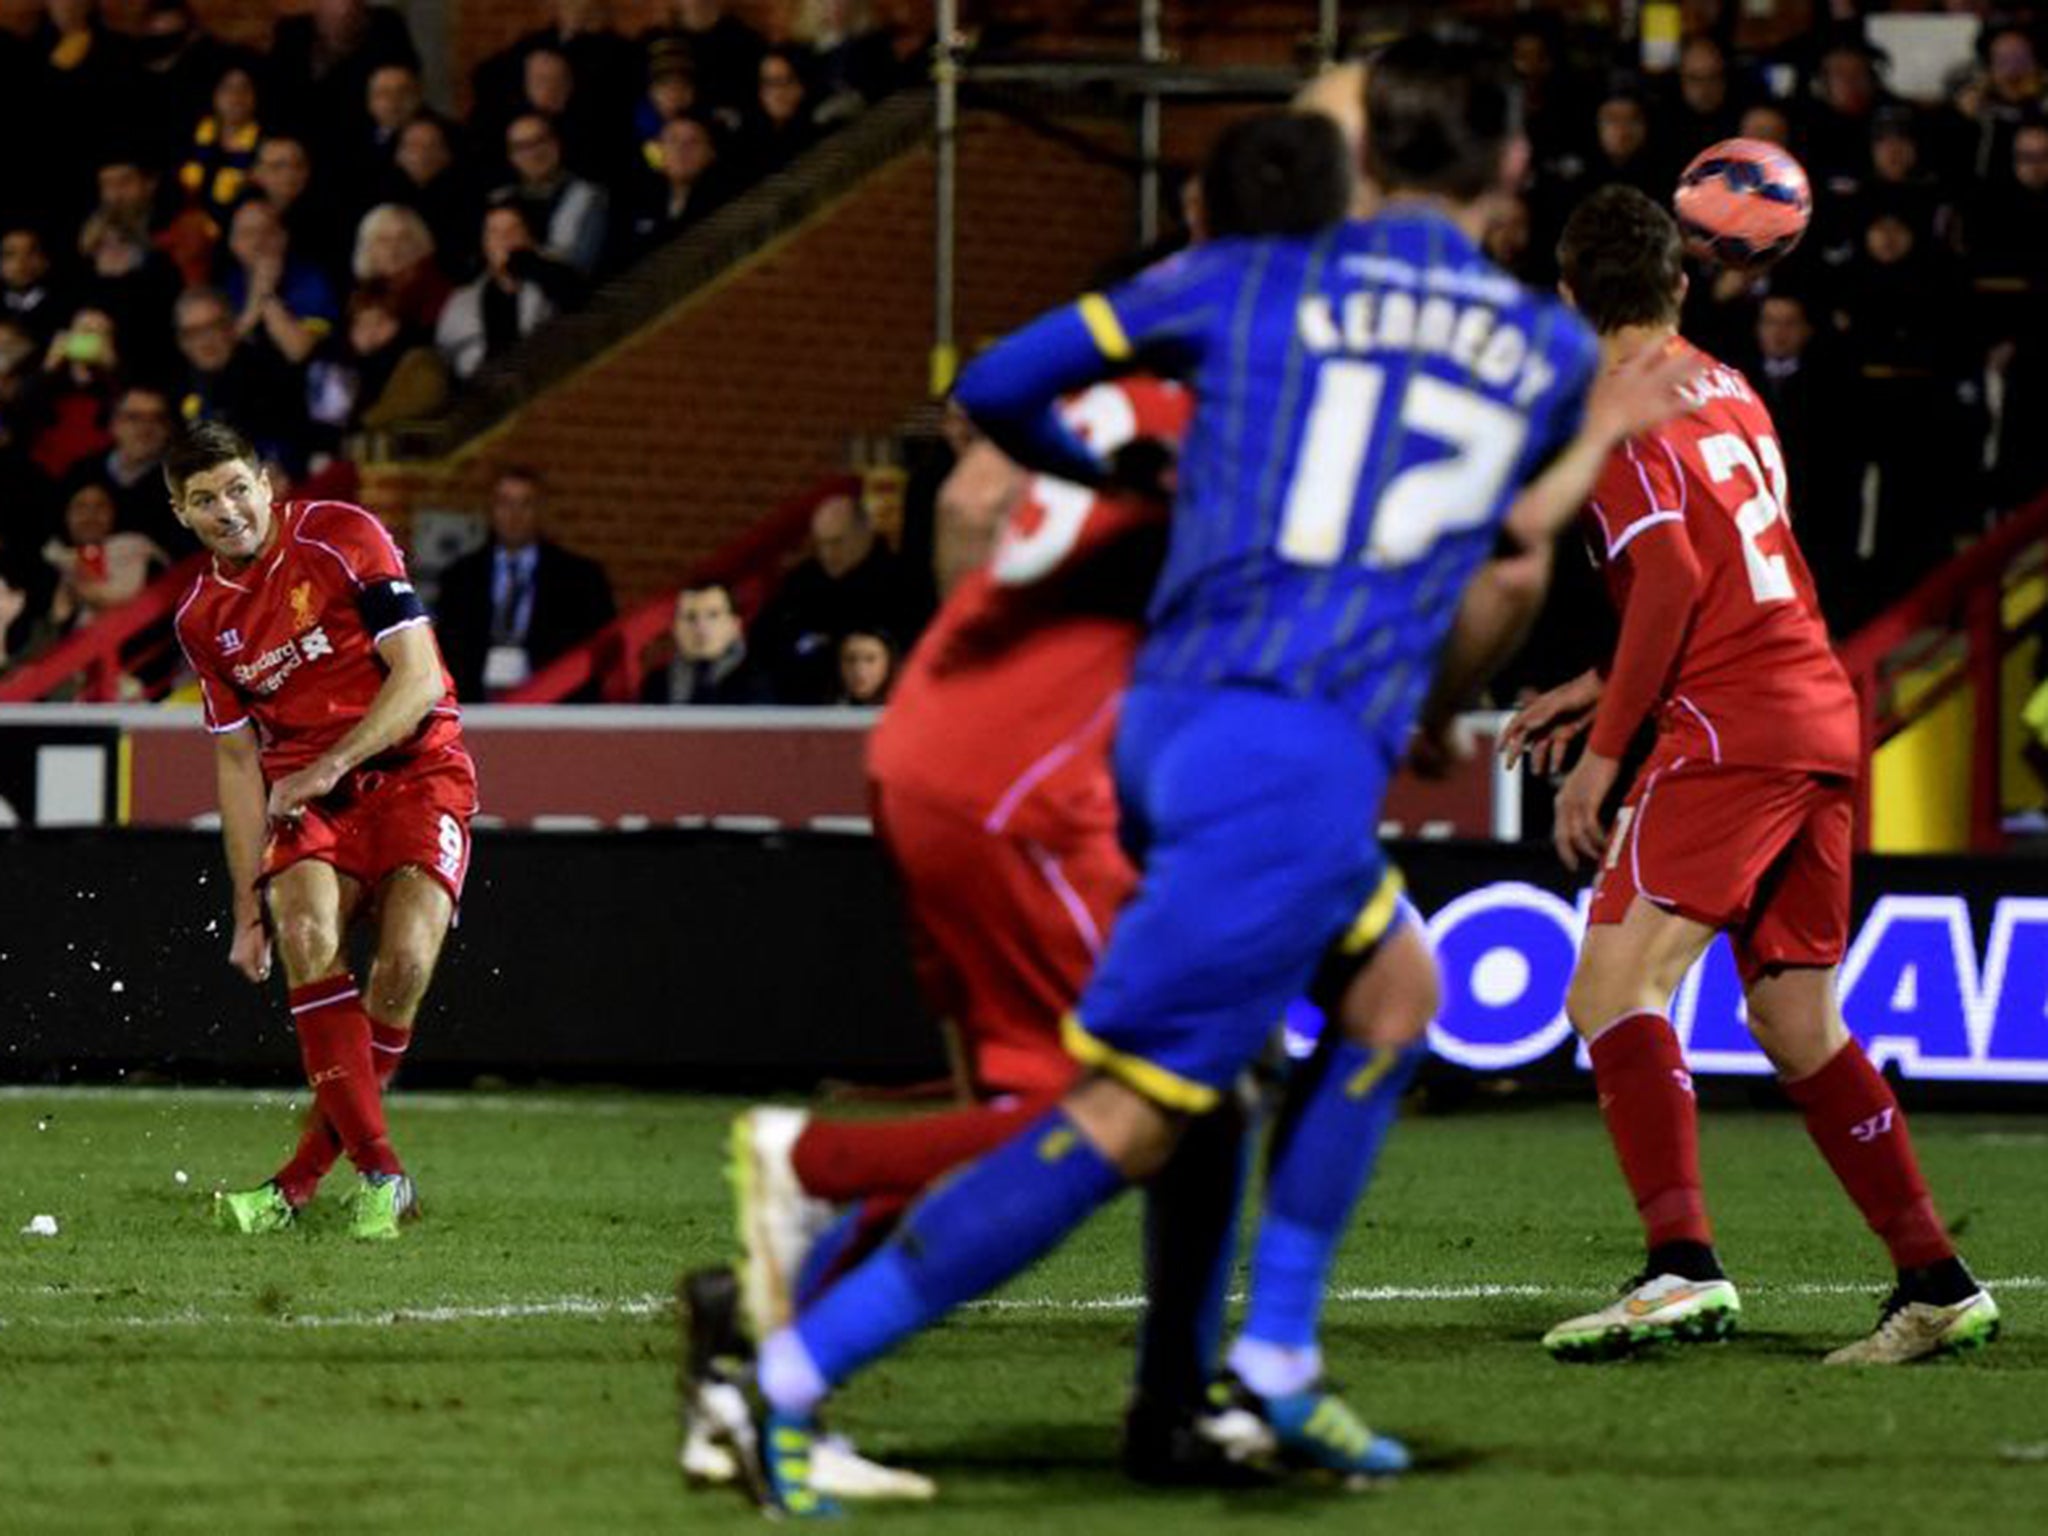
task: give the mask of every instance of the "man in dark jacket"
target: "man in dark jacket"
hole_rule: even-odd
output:
[[[775,702],[765,678],[751,659],[730,590],[722,583],[712,582],[685,588],[678,594],[671,628],[676,655],[668,667],[647,673],[641,694],[643,702],[700,705],[761,705]]]
[[[834,703],[839,691],[836,655],[839,638],[855,629],[886,631],[908,648],[931,612],[931,591],[876,532],[868,513],[853,496],[833,496],[818,505],[811,524],[813,554],[789,572],[756,628],[759,655],[768,665],[778,698],[792,704]]]
[[[491,537],[483,548],[451,564],[442,575],[435,622],[442,649],[462,701],[482,701],[516,688],[534,673],[608,624],[615,615],[614,599],[601,566],[541,536],[545,489],[541,476],[531,468],[506,467],[494,483],[490,507]]]
[[[367,106],[369,78],[383,65],[396,64],[418,69],[419,57],[403,15],[397,9],[360,0],[322,0],[308,13],[281,17],[276,24],[269,58],[266,120],[274,115],[309,138],[315,165],[336,169],[348,163],[350,147],[368,134],[370,123]]]
[[[1795,288],[1776,286],[1761,300],[1751,348],[1737,356],[1778,430],[1800,546],[1809,563],[1832,633],[1843,637],[1869,616],[1862,554],[1862,478],[1852,437],[1859,427],[1847,408],[1858,383],[1832,337],[1815,325],[1808,298]]]

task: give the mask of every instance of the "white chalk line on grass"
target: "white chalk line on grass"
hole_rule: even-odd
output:
[[[674,1299],[663,1293],[618,1298],[568,1296],[486,1304],[458,1304],[322,1314],[211,1312],[188,1308],[164,1314],[71,1318],[0,1319],[0,1327],[73,1330],[163,1330],[255,1324],[291,1329],[345,1329],[526,1321],[537,1319],[606,1319],[650,1317],[670,1310]],[[1329,1293],[1330,1304],[1451,1302],[1511,1298],[1582,1298],[1594,1293],[1580,1287],[1526,1283],[1482,1283],[1461,1285],[1345,1287]],[[1143,1306],[1143,1297],[1135,1293],[1089,1298],[994,1298],[970,1304],[966,1310],[1014,1314],[1133,1313]],[[1818,1282],[1748,1287],[1753,1293],[1776,1296],[1872,1295],[1883,1287],[1875,1282]],[[2022,1275],[1985,1281],[1992,1292],[2048,1291],[2048,1276]],[[90,1293],[49,1293],[87,1299]]]
[[[1530,1283],[1477,1283],[1434,1286],[1377,1286],[1336,1288],[1325,1297],[1329,1304],[1453,1302],[1498,1299],[1580,1298],[1599,1293],[1586,1287]],[[973,1309],[1001,1312],[1135,1312],[1145,1304],[1143,1295],[1132,1293],[1115,1296],[1059,1300],[1050,1298],[990,1298],[970,1304]],[[1742,1287],[1748,1293],[1779,1296],[1810,1297],[1845,1295],[1874,1295],[1884,1289],[1881,1279],[1861,1282],[1800,1282]],[[1981,1283],[1994,1292],[2048,1290],[2048,1276],[2006,1277]],[[1242,1292],[1231,1295],[1232,1305],[1242,1304],[1248,1297]]]
[[[672,1307],[674,1299],[664,1294],[621,1298],[576,1296],[487,1304],[455,1304],[327,1314],[265,1314],[257,1311],[211,1312],[189,1307],[162,1314],[95,1317],[0,1319],[0,1327],[47,1328],[90,1331],[99,1329],[162,1330],[254,1324],[293,1329],[375,1328],[559,1318],[615,1319],[656,1315]]]

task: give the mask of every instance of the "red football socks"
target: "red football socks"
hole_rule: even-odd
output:
[[[1638,1210],[1650,1249],[1675,1241],[1712,1245],[1699,1169],[1697,1111],[1692,1082],[1672,1027],[1662,1015],[1641,1011],[1612,1022],[1589,1044],[1602,1113]]]
[[[341,1142],[317,1102],[309,1109],[302,1137],[290,1161],[273,1177],[292,1205],[301,1207],[312,1199],[319,1185],[342,1153]],[[411,1039],[412,1027],[387,1024],[374,1018],[369,1020],[374,1071],[380,1094],[388,1087],[400,1066]]]
[[[380,1092],[387,1088],[401,1065],[412,1038],[412,1026],[388,1024],[374,1018],[369,1018],[374,1069]]]
[[[1890,1087],[1852,1039],[1820,1070],[1803,1079],[1783,1083],[1787,1093],[1804,1112],[1808,1132],[1844,1188],[1901,1270],[1933,1265],[1956,1254],[1920,1172],[1904,1116]]]
[[[372,1044],[372,1029],[353,979],[344,973],[291,989],[289,1000],[305,1069],[320,1113],[355,1166],[364,1173],[400,1173],[403,1168],[387,1137]],[[281,1173],[278,1180],[290,1200],[294,1192]]]
[[[792,1166],[807,1195],[834,1203],[849,1203],[874,1195],[914,1196],[947,1172],[999,1146],[1059,1101],[1056,1094],[915,1117],[857,1122],[810,1120],[792,1148]]]

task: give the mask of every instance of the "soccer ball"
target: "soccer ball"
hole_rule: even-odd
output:
[[[1734,137],[1703,150],[1682,172],[1675,192],[1674,211],[1688,247],[1699,256],[1733,268],[1758,269],[1783,257],[1797,245],[1809,223],[1812,205],[1809,180],[1802,166],[1787,151],[1767,141]]]

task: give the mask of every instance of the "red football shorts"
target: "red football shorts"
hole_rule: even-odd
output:
[[[1060,1092],[1077,1074],[1077,1065],[1060,1043],[1059,1025],[1094,969],[1113,918],[1136,885],[1136,875],[1110,830],[1079,833],[1055,846],[987,829],[971,810],[915,793],[874,785],[877,828],[905,886],[918,982],[929,1005],[959,1028],[978,1088],[986,1093]]]
[[[371,889],[402,866],[417,866],[441,884],[459,904],[470,856],[470,821],[477,809],[477,784],[472,760],[459,745],[451,745],[392,767],[360,770],[346,777],[334,793],[311,805],[296,822],[273,823],[262,872],[265,880],[307,858],[325,862]]]
[[[1834,775],[1653,757],[1638,776],[1616,821],[1588,915],[1591,924],[1619,924],[1636,897],[1728,934],[1745,983],[1777,965],[1830,966],[1839,963],[1846,949],[1850,913],[1854,780]]]

